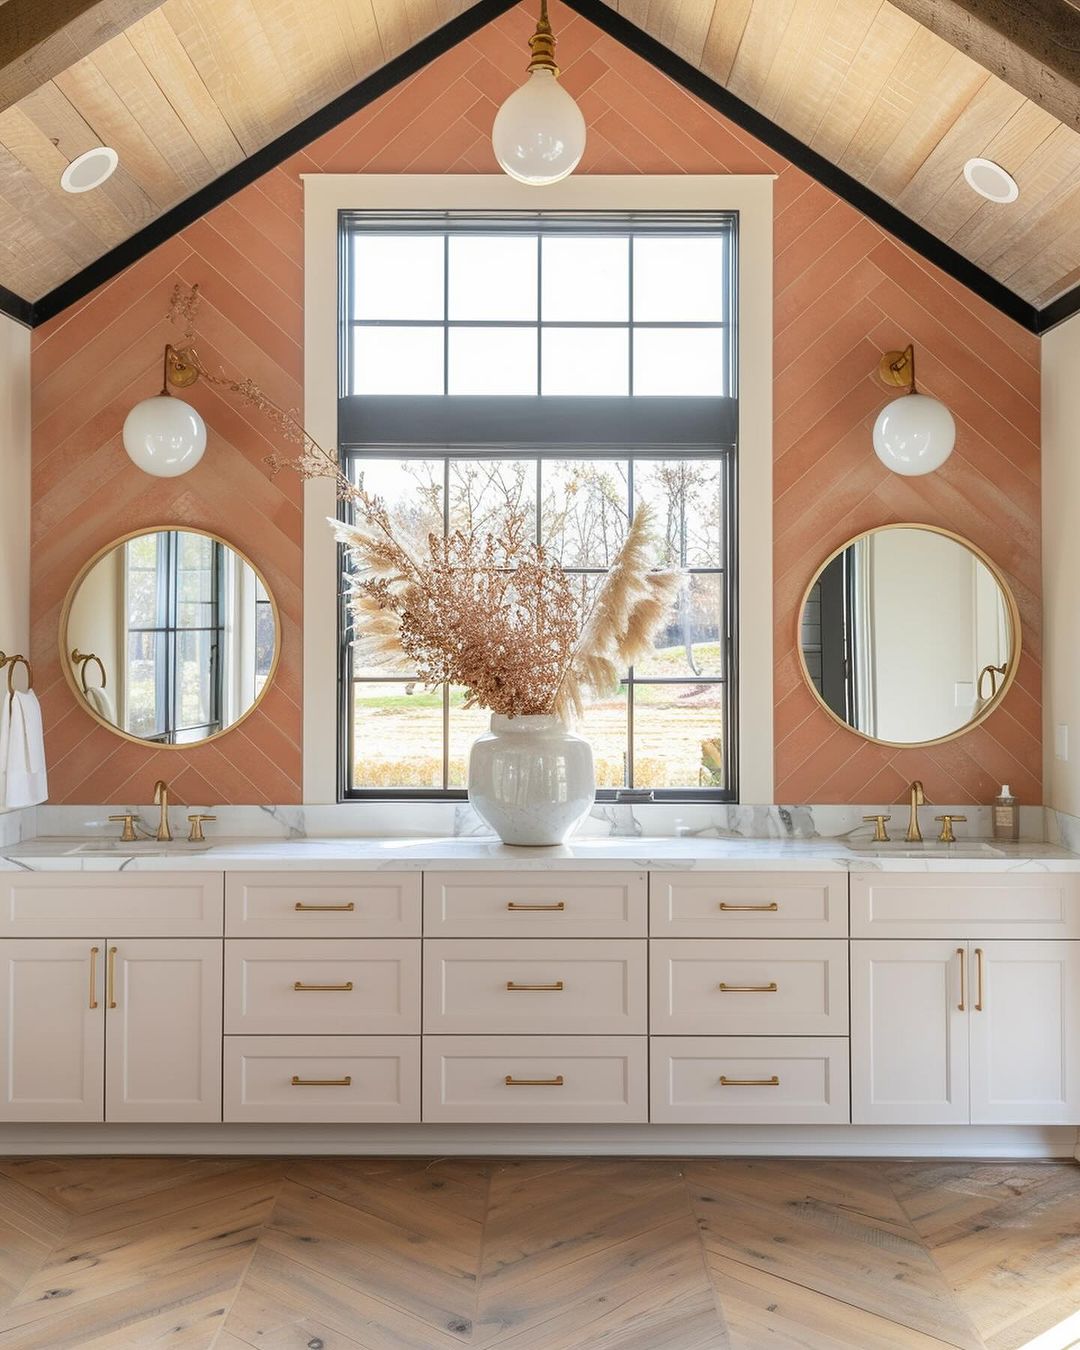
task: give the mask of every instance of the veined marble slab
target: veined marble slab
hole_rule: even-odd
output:
[[[502,869],[530,871],[581,869],[646,870],[650,869],[933,872],[942,870],[972,872],[1080,872],[1080,856],[1055,845],[1036,843],[994,846],[997,856],[970,856],[961,843],[951,855],[930,848],[920,857],[901,856],[909,846],[895,844],[896,856],[856,854],[837,839],[695,838],[578,838],[566,846],[535,848],[505,846],[496,840],[482,838],[221,840],[208,847],[189,849],[182,841],[162,848],[151,843],[101,852],[85,852],[86,839],[41,838],[0,851],[0,870],[99,872],[103,871],[366,870]]]

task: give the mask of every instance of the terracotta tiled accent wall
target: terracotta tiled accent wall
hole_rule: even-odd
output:
[[[1039,387],[1038,342],[902,247],[872,223],[577,16],[553,10],[568,85],[590,123],[585,173],[776,173],[775,553],[776,799],[791,802],[888,801],[916,774],[938,802],[981,801],[1005,778],[1028,803],[1040,800]],[[518,7],[234,197],[34,335],[33,649],[45,708],[53,801],[144,801],[156,776],[168,776],[183,800],[239,803],[300,800],[302,539],[298,484],[290,476],[268,481],[261,462],[272,443],[262,419],[200,384],[192,394],[210,426],[211,444],[200,468],[175,482],[150,480],[130,468],[119,437],[130,404],[156,391],[168,296],[174,280],[199,281],[204,295],[199,342],[204,360],[250,374],[285,406],[300,406],[302,369],[302,172],[493,172],[489,133],[496,106],[520,79],[532,11]],[[895,752],[865,743],[833,725],[800,684],[795,654],[797,600],[816,561],[850,534],[873,523],[906,519],[942,524],[969,535],[994,556],[1014,580],[1024,621],[1026,654],[1017,686],[1002,710],[962,740],[926,752]],[[127,529],[162,522],[187,522],[221,531],[264,567],[284,612],[283,655],[276,685],[261,708],[233,733],[204,748],[157,752],[116,739],[75,707],[55,657],[59,608],[72,577],[92,551]],[[869,428],[885,394],[872,375],[882,349],[917,341],[921,385],[947,401],[959,419],[959,449],[943,471],[921,481],[885,474],[870,451]]]

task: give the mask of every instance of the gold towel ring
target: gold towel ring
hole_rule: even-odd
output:
[[[1005,676],[1007,672],[1007,664],[997,665],[989,664],[980,671],[977,680],[977,698],[981,701],[987,701],[983,693],[984,682],[988,677],[990,685],[990,693],[989,698],[993,699],[997,693],[997,675]]]
[[[31,662],[20,653],[9,657],[4,653],[0,651],[0,668],[7,666],[8,671],[7,678],[7,686],[9,697],[13,698],[15,691],[14,677],[16,666],[21,663],[26,668],[27,682],[27,691],[32,690],[34,682],[33,668]]]
[[[107,677],[104,665],[100,658],[95,653],[83,654],[78,649],[74,649],[71,654],[72,661],[81,667],[80,674],[83,693],[88,694],[87,665],[92,662],[96,664],[99,670],[101,678],[99,687],[103,689],[107,687]]]

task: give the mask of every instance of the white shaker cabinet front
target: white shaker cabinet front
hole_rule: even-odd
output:
[[[1080,1124],[1080,942],[1003,940],[970,944],[972,979],[970,1005],[971,1123]]]
[[[0,1121],[101,1122],[104,1117],[104,1054],[105,1050],[104,939],[92,940],[47,938],[0,941],[0,1007],[2,1014],[0,1052]]]
[[[199,939],[120,939],[108,946],[106,969],[107,1008],[106,1023],[106,1120],[120,1122],[201,1122],[221,1120],[222,1044],[222,942]]]
[[[966,996],[968,991],[967,944],[941,940],[884,940],[850,942],[852,1094],[852,1121],[857,1124],[936,1124],[969,1123],[969,1086]]]

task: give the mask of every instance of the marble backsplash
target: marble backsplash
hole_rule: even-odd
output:
[[[873,829],[862,817],[878,813],[892,816],[888,828],[893,839],[903,838],[908,819],[908,804],[844,806],[752,806],[697,803],[598,803],[577,831],[578,837],[700,838],[751,838],[794,839],[870,837]],[[217,818],[206,826],[208,837],[283,839],[318,838],[431,838],[491,836],[491,832],[466,802],[372,802],[303,806],[250,806],[174,805],[169,813],[173,832],[180,839],[186,834],[188,812],[206,812]],[[42,806],[30,811],[0,815],[0,845],[36,836],[118,836],[120,828],[107,817],[132,810],[148,829],[157,824],[157,808],[132,802],[129,806]],[[1028,840],[1059,842],[1080,852],[1080,820],[1036,807],[1021,807],[1021,837]],[[955,827],[959,839],[987,839],[992,835],[990,807],[928,805],[919,812],[924,837],[931,840],[937,831],[933,816],[949,813],[968,817]]]

